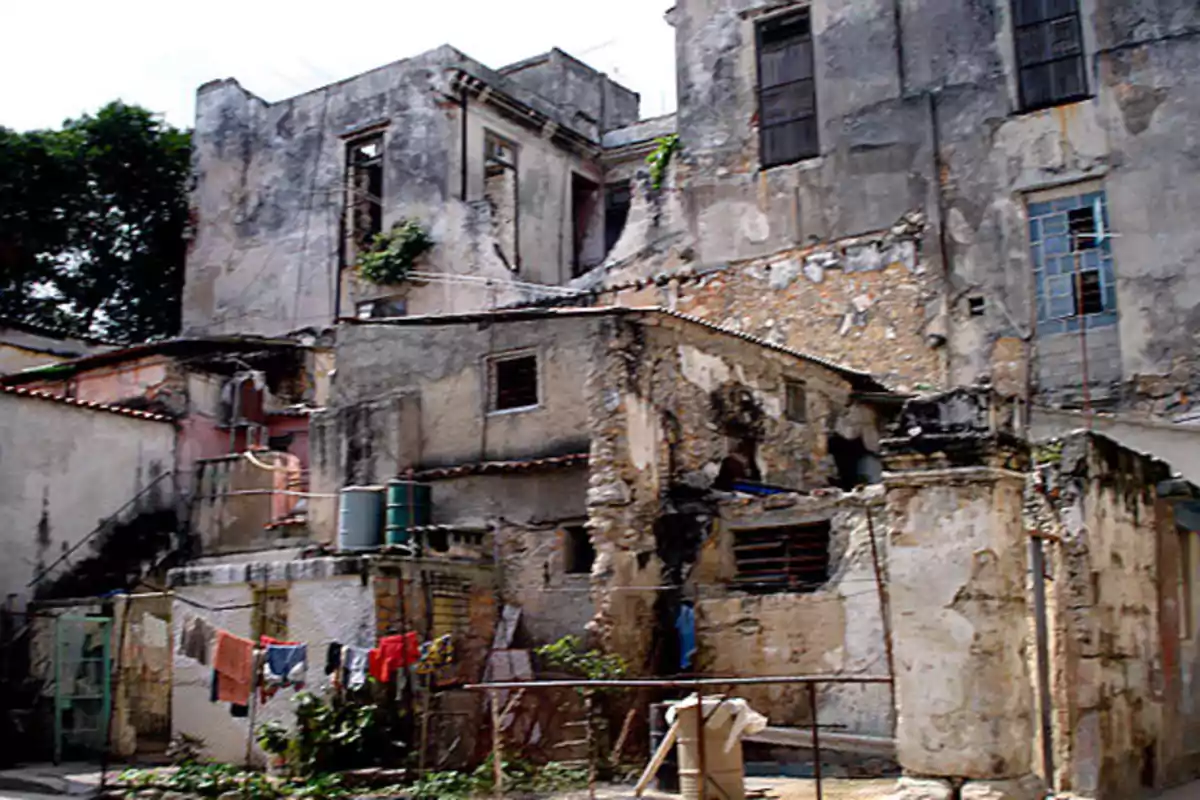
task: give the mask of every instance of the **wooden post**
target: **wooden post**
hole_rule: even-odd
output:
[[[697,765],[698,769],[697,790],[698,800],[706,800],[706,785],[707,780],[706,771],[705,726],[706,721],[703,707],[703,696],[701,687],[697,684],[696,688],[697,700],[696,710],[697,732]]]
[[[493,776],[494,782],[493,795],[500,798],[503,794],[503,777],[501,715],[499,692],[494,690],[489,693],[493,734],[492,754],[493,758]]]
[[[819,724],[816,691],[816,686],[815,682],[808,682],[807,688],[812,717],[812,732],[813,766],[816,785],[816,800],[823,800],[822,777],[820,755]]]
[[[596,768],[596,745],[593,722],[594,710],[594,690],[588,689],[584,691],[585,721],[585,734],[588,768],[588,788],[589,800],[595,800]]]

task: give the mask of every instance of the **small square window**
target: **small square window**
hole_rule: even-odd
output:
[[[800,381],[786,381],[786,418],[793,422],[802,423],[807,422],[807,398],[805,382]]]
[[[492,359],[489,370],[490,396],[489,407],[491,411],[503,411],[535,407],[539,404],[537,357],[531,354]]]
[[[1077,309],[1081,307],[1084,314],[1096,314],[1101,313],[1105,310],[1104,297],[1099,272],[1094,269],[1080,272],[1075,300]]]
[[[255,642],[264,636],[284,641],[288,635],[288,589],[284,587],[256,588],[252,590],[253,611],[252,616],[252,637]]]
[[[573,525],[564,527],[564,573],[569,574],[590,574],[595,558],[595,550],[588,529],[583,525]]]
[[[986,306],[985,298],[981,296],[973,296],[968,299],[969,312],[971,316],[982,316],[985,314]]]
[[[736,565],[735,586],[745,591],[762,594],[790,592],[806,593],[815,591],[829,580],[831,527],[828,521],[802,525],[735,531],[733,548]]]
[[[1096,223],[1094,208],[1089,206],[1085,206],[1068,212],[1068,225],[1072,240],[1072,246],[1075,251],[1081,251],[1094,249],[1098,247],[1099,234]]]

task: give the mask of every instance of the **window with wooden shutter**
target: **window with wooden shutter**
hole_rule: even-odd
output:
[[[760,146],[760,161],[764,168],[795,162],[819,154],[814,73],[813,42],[808,8],[765,20],[757,24]]]
[[[1084,54],[1078,0],[1013,0],[1014,36],[1021,104],[1023,110],[1034,110],[1086,98],[1087,94]]]
[[[829,579],[831,526],[828,521],[809,524],[734,531],[733,549],[736,563],[735,587],[748,592],[762,594],[789,592],[804,593],[818,590]]]

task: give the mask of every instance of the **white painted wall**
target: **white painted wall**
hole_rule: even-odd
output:
[[[160,473],[172,470],[174,463],[175,431],[171,424],[39,398],[0,393],[0,542],[4,555],[0,562],[0,600],[14,593],[20,606],[28,600],[27,584],[40,572],[39,565],[49,566],[66,550],[92,532],[101,520],[117,511]]]

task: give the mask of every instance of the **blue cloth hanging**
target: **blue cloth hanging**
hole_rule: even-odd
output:
[[[692,666],[697,648],[696,643],[696,625],[694,608],[688,604],[683,604],[680,608],[675,625],[679,637],[680,653],[680,671],[687,672]]]

